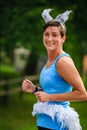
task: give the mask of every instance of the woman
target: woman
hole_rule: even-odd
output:
[[[22,84],[22,87],[25,92],[29,92],[34,94],[38,100],[38,101],[34,106],[32,114],[37,116],[37,124],[38,130],[81,130],[81,127],[79,121],[78,113],[73,110],[69,105],[69,102],[87,100],[87,94],[84,85],[80,76],[69,54],[65,53],[63,49],[63,45],[66,39],[66,30],[65,23],[68,18],[68,15],[73,11],[67,11],[62,14],[58,15],[55,19],[52,18],[49,13],[52,9],[47,9],[42,12],[42,16],[45,22],[45,24],[43,27],[43,43],[47,51],[48,57],[47,63],[46,63],[41,72],[40,77],[40,83],[42,91],[37,87],[35,87],[33,83],[29,80],[25,79]]]

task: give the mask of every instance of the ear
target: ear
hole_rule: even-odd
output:
[[[66,35],[65,34],[62,38],[62,45],[64,43],[66,39]]]

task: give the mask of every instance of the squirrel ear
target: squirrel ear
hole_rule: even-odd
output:
[[[64,25],[65,23],[68,19],[69,14],[73,11],[70,10],[69,12],[68,10],[63,13],[58,15],[54,20]]]
[[[53,19],[49,13],[54,9],[49,9],[51,8],[43,10],[42,15],[43,20],[44,18],[45,23],[49,22],[49,21],[53,20]]]

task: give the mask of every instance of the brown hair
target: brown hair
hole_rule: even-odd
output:
[[[60,33],[62,38],[66,33],[66,29],[65,25],[61,25],[59,22],[55,21],[51,21],[47,22],[45,25],[44,23],[43,29],[43,33],[47,28],[47,27],[51,26],[55,26],[60,27]]]

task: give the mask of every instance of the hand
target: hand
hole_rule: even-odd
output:
[[[31,93],[35,90],[35,86],[34,85],[30,80],[26,79],[25,79],[22,84],[22,87],[23,91]]]
[[[41,102],[46,102],[50,101],[50,94],[45,93],[45,92],[40,91],[35,93],[34,93],[37,99]]]

